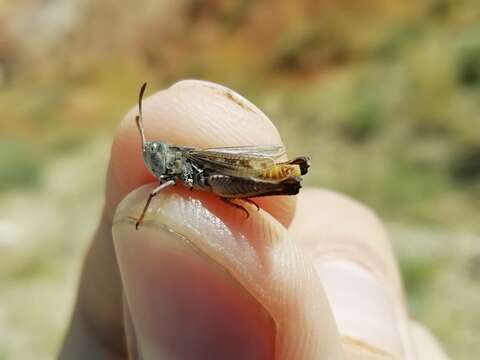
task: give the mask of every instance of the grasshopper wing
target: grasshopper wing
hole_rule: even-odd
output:
[[[259,175],[269,168],[275,165],[278,159],[286,153],[285,148],[280,145],[261,145],[257,146],[247,146],[225,147],[202,149],[188,149],[185,154],[191,161],[217,172],[227,175],[246,176],[255,176]]]

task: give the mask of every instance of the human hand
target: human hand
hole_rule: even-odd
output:
[[[399,273],[386,233],[380,221],[369,209],[342,195],[319,189],[305,189],[296,197],[274,197],[257,199],[262,211],[251,210],[248,220],[242,212],[219,201],[211,194],[190,191],[178,186],[159,195],[153,200],[145,222],[137,232],[130,218],[138,216],[153,185],[143,185],[154,180],[145,167],[141,156],[139,135],[135,126],[136,107],[125,116],[115,135],[108,172],[105,206],[101,221],[85,260],[75,311],[60,355],[60,359],[114,359],[127,357],[147,359],[304,359],[447,359],[438,345],[422,327],[410,321],[406,312]],[[146,99],[144,103],[144,117],[146,137],[174,144],[204,147],[282,143],[278,133],[268,118],[252,104],[224,87],[200,81],[183,81]]]

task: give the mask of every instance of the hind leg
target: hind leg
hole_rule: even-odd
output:
[[[221,200],[227,204],[241,210],[246,214],[246,218],[248,219],[250,215],[247,209],[240,205],[235,203],[229,198],[220,197]]]
[[[242,200],[250,204],[251,204],[256,207],[257,211],[257,213],[260,209],[259,205],[256,202],[249,198],[243,198],[240,200]]]

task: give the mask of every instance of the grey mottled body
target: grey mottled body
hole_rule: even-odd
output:
[[[292,195],[297,194],[300,188],[300,179],[297,177],[289,177],[281,181],[264,179],[253,177],[226,175],[215,168],[196,163],[191,160],[189,155],[192,150],[195,154],[195,148],[182,147],[174,146],[159,142],[153,141],[147,141],[143,146],[142,152],[145,164],[152,174],[159,179],[161,183],[171,180],[176,182],[180,181],[186,186],[192,189],[212,192],[221,197],[226,198],[246,198],[284,194]]]

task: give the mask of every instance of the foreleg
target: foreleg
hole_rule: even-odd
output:
[[[171,186],[175,185],[175,181],[173,180],[169,180],[161,184],[150,193],[146,203],[140,216],[136,222],[135,226],[137,230],[139,226],[142,222],[150,204],[153,198],[157,195],[163,190]]]

